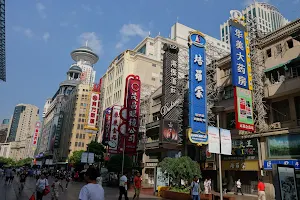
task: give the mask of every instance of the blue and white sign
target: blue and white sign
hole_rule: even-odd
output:
[[[190,139],[192,143],[199,143],[204,144],[208,142],[207,131],[207,118],[206,85],[206,58],[205,47],[206,41],[203,34],[199,32],[192,32],[189,37],[189,125],[191,130],[190,133]]]
[[[294,168],[297,170],[300,170],[300,160],[264,160],[264,170],[272,170],[272,165],[275,164],[291,165],[295,167]]]
[[[232,75],[232,82],[233,86],[235,86],[240,87],[245,89],[249,89],[248,77],[247,62],[246,52],[245,35],[245,30],[243,30],[243,26],[235,23],[231,21],[230,28],[230,35],[231,55]]]

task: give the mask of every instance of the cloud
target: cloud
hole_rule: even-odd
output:
[[[300,1],[300,0],[294,0],[293,2],[294,4],[298,4]]]
[[[130,38],[138,36],[139,37],[143,38],[147,36],[148,34],[148,32],[143,29],[141,25],[135,24],[124,24],[120,30],[121,40],[116,44],[116,48],[118,49],[123,47],[124,45],[125,44],[130,41]]]
[[[79,37],[79,42],[83,45],[85,46],[87,43],[87,46],[91,48],[98,54],[102,54],[103,49],[101,40],[99,38],[96,34],[95,32],[83,32]]]
[[[36,8],[40,16],[44,19],[47,17],[45,11],[46,7],[44,6],[45,5],[40,2],[37,2],[36,4]]]
[[[19,32],[23,34],[27,37],[29,38],[33,38],[34,34],[33,31],[29,28],[25,28],[21,26],[13,26],[13,30],[17,32]]]
[[[62,27],[66,27],[70,24],[68,22],[64,21],[62,21],[62,23],[61,21],[59,25]]]
[[[72,15],[76,15],[77,13],[75,10],[71,12]]]
[[[45,32],[42,37],[45,42],[47,42],[48,41],[50,37],[50,33],[49,32]]]
[[[82,4],[82,6],[81,6],[83,10],[88,11],[86,12],[91,12],[92,11],[92,7],[91,9],[90,5],[86,4]]]

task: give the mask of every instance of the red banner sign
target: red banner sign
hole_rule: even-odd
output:
[[[34,135],[33,136],[33,145],[37,145],[37,143],[38,139],[41,126],[41,123],[40,122],[36,122]]]

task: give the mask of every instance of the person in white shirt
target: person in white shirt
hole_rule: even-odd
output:
[[[104,190],[102,186],[98,184],[96,180],[99,176],[99,172],[95,168],[91,167],[89,168],[88,168],[84,175],[85,180],[87,183],[86,185],[82,187],[79,196],[79,200],[105,200],[104,195]]]
[[[237,190],[236,193],[238,196],[239,192],[243,195],[243,193],[241,187],[242,184],[239,178],[237,182],[236,181],[236,186]]]
[[[129,200],[127,194],[127,184],[128,180],[126,175],[127,175],[126,171],[123,176],[120,178],[119,187],[119,200],[121,200],[124,193],[125,200]]]

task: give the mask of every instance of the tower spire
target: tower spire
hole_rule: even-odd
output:
[[[88,47],[88,39],[86,42],[86,47]]]

